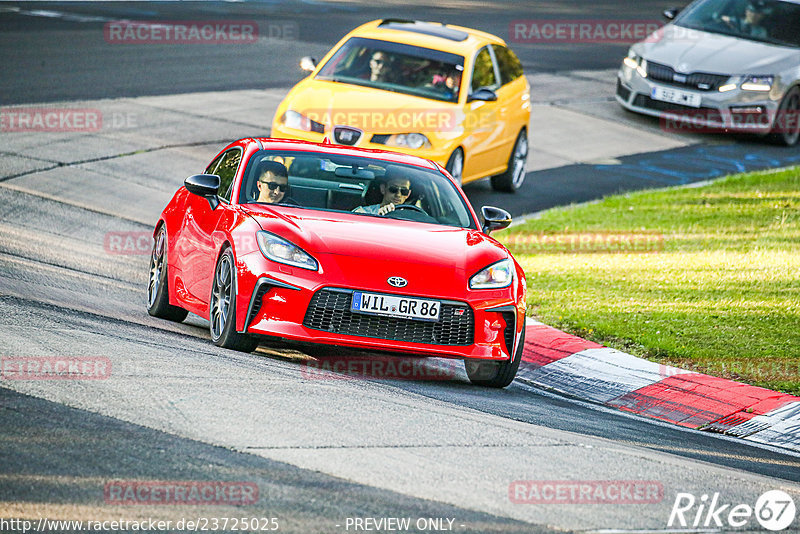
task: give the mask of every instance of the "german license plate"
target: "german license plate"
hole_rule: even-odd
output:
[[[671,89],[660,87],[653,87],[651,91],[651,98],[656,100],[698,108],[701,106],[701,95],[691,93],[675,89]]]
[[[441,304],[438,300],[423,299],[393,295],[370,293],[355,291],[352,296],[351,311],[359,313],[387,316],[417,320],[432,321],[439,321]]]

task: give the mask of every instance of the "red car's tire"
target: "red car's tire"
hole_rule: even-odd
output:
[[[169,304],[167,247],[166,230],[163,223],[155,238],[150,260],[150,271],[148,285],[148,313],[152,316],[178,322],[183,321],[188,314],[188,310]]]
[[[236,284],[233,253],[230,248],[226,248],[221,254],[214,272],[214,278],[209,306],[210,331],[212,340],[217,346],[243,352],[251,352],[255,350],[259,343],[257,339],[249,335],[238,333],[235,328],[236,322],[235,308]]]
[[[520,364],[525,338],[525,330],[523,328],[518,346],[512,359],[502,362],[487,362],[476,360],[464,360],[466,373],[472,384],[486,387],[503,388],[509,385],[514,380]]]

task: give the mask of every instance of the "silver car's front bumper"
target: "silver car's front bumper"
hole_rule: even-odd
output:
[[[769,92],[745,91],[737,87],[729,91],[721,92],[716,89],[704,91],[695,88],[650,79],[641,75],[638,71],[623,64],[618,72],[616,98],[623,107],[632,111],[660,118],[661,126],[664,131],[694,133],[727,131],[760,134],[768,134],[772,129],[780,100],[772,100]],[[668,102],[654,98],[654,88],[676,91],[690,95],[699,96],[699,107]]]

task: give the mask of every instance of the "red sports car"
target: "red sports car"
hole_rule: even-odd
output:
[[[514,379],[523,349],[525,317],[525,279],[523,270],[507,250],[488,233],[509,226],[510,214],[497,208],[484,207],[479,220],[460,188],[439,164],[409,155],[298,141],[247,138],[232,143],[214,158],[203,174],[188,177],[162,213],[155,227],[148,290],[148,311],[153,316],[179,321],[190,311],[209,320],[212,342],[222,347],[249,352],[266,338],[398,353],[463,359],[471,383],[504,388]]]

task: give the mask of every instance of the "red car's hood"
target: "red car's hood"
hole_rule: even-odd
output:
[[[275,209],[262,205],[250,205],[242,207],[258,221],[262,228],[291,241],[320,261],[323,273],[332,285],[341,284],[350,287],[388,291],[397,291],[386,284],[389,276],[401,276],[409,282],[404,291],[410,293],[448,295],[455,297],[466,292],[468,278],[489,264],[510,256],[503,247],[480,231],[344,213],[333,213],[299,209]]]

